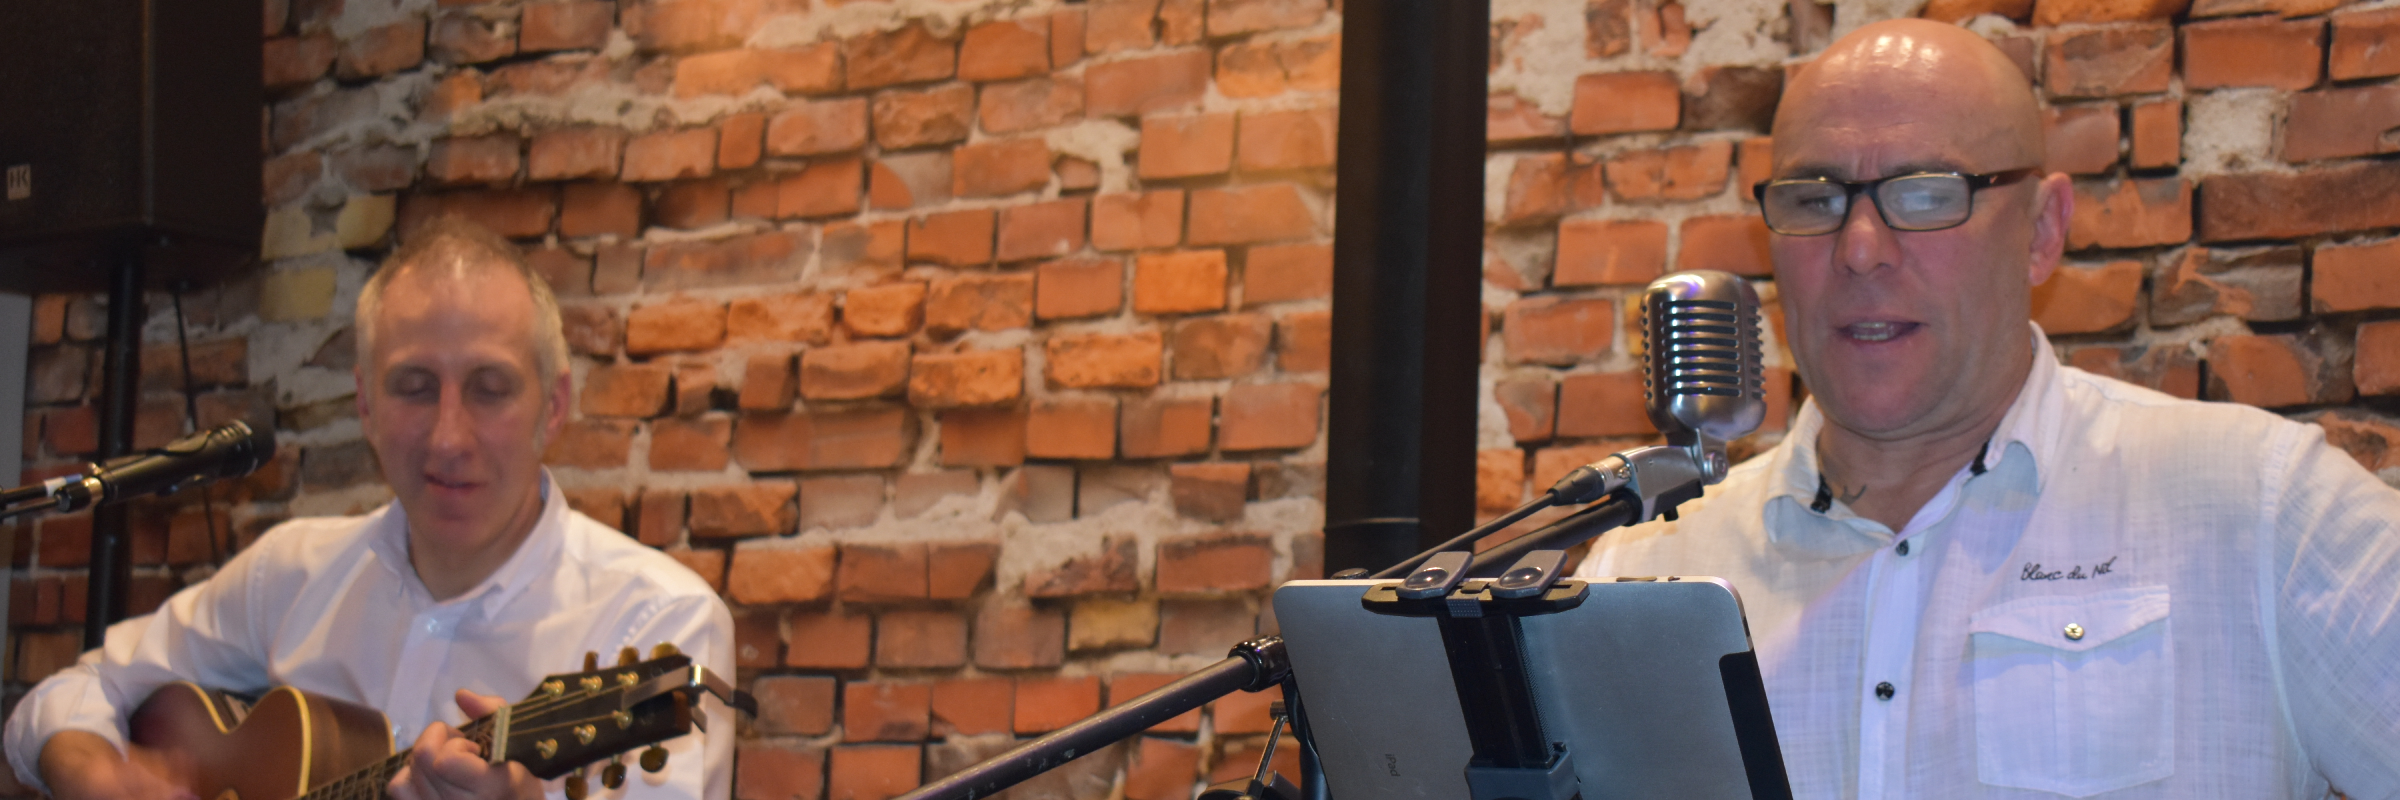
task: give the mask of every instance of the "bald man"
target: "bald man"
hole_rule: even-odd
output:
[[[1758,187],[1795,365],[1812,394],[1784,440],[1683,509],[1682,518],[1605,536],[1582,575],[1719,575],[1739,589],[1752,627],[1787,768],[1800,798],[2243,798],[2400,797],[2400,496],[2325,442],[2321,430],[2245,406],[2191,402],[2062,366],[2030,314],[2030,293],[2061,261],[2073,199],[2068,177],[2044,172],[2039,108],[2024,77],[1997,48],[1958,27],[1911,19],[1868,25],[1832,45],[1788,86],[1775,123],[1772,177]]]
[[[413,744],[412,757],[386,787],[393,800],[534,800],[561,795],[562,780],[544,786],[518,764],[489,765],[456,726],[533,691],[543,676],[580,670],[582,655],[673,644],[709,670],[732,675],[732,625],[728,610],[704,580],[669,557],[571,509],[541,463],[544,445],[561,431],[573,395],[560,314],[547,285],[506,240],[469,223],[445,219],[415,233],[366,284],[358,302],[356,378],[359,427],[395,500],[362,517],[292,519],[269,530],[209,579],[179,592],[158,612],[112,626],[102,647],[42,682],[18,704],[6,727],[7,754],[19,778],[61,800],[167,800],[190,797],[177,765],[126,743],[126,715],[160,685],[181,680],[245,693],[283,684],[383,711],[396,744]],[[591,789],[597,800],[722,800],[730,795],[733,726],[721,704],[702,704],[717,732],[668,741],[669,766],[655,775],[636,772],[620,790]],[[259,753],[277,764],[299,753]]]

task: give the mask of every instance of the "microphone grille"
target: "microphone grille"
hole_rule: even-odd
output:
[[[1642,331],[1645,347],[1645,399],[1652,422],[1674,442],[1694,431],[1724,442],[1752,433],[1763,422],[1766,409],[1759,324],[1760,302],[1754,289],[1737,276],[1715,270],[1671,273],[1651,283],[1644,294]]]

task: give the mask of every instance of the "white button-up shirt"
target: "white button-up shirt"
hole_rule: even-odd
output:
[[[2240,405],[2190,402],[2060,365],[2037,327],[2035,367],[1976,468],[1963,469],[1897,533],[1838,504],[1814,511],[1820,484],[1815,444],[1824,419],[1812,401],[1779,446],[1736,467],[1725,482],[1681,509],[1681,520],[1607,533],[1579,571],[1584,576],[1694,575],[1727,578],[1743,600],[1790,779],[1798,798],[2318,798],[2334,787],[2354,798],[2400,797],[2400,496],[2324,440],[2321,429]]]
[[[453,692],[461,688],[514,700],[529,695],[545,675],[581,671],[584,652],[598,652],[603,666],[613,665],[621,647],[635,647],[645,659],[657,643],[673,643],[698,664],[731,680],[733,636],[729,610],[703,580],[671,558],[566,507],[546,476],[543,514],[517,552],[483,583],[449,601],[435,602],[410,565],[404,512],[395,502],[362,517],[297,519],[274,527],[210,579],[176,593],[158,612],[112,625],[103,646],[36,686],[20,703],[5,728],[8,757],[20,780],[39,788],[39,752],[52,734],[65,730],[90,731],[124,747],[126,715],[159,686],[177,680],[248,693],[284,685],[383,711],[398,745],[405,748],[431,722],[463,723]],[[693,734],[668,741],[669,766],[654,775],[630,766],[623,790],[607,791],[593,772],[590,797],[644,800],[722,800],[729,796],[735,727],[720,702],[702,701],[713,735]],[[550,782],[551,795],[560,797],[562,781]]]

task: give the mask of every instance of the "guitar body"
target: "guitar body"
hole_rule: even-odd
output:
[[[392,753],[393,743],[385,718],[373,709],[281,687],[271,690],[244,712],[241,701],[223,693],[180,682],[158,688],[128,719],[132,742],[164,753],[170,763],[189,765],[193,770],[189,788],[203,800],[289,800],[379,761]]]

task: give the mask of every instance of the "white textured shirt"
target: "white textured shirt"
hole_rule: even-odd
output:
[[[1674,521],[1607,533],[1579,572],[1582,576],[1716,575],[1736,587],[1749,621],[1787,769],[1797,798],[2321,798],[2332,786],[2354,798],[2400,797],[2400,497],[2308,426],[2242,405],[2190,402],[2060,365],[2037,327],[2035,366],[1987,447],[1981,473],[1965,467],[1897,533],[1836,503],[1817,512],[1819,409],[1807,403],[1783,443],[1738,467]]]
[[[38,755],[52,733],[87,730],[124,747],[126,716],[155,689],[174,680],[248,693],[283,685],[381,710],[399,747],[407,747],[430,722],[463,723],[453,692],[461,688],[514,701],[530,694],[544,675],[581,671],[584,652],[598,652],[603,666],[613,665],[621,647],[635,647],[647,658],[654,644],[671,642],[707,669],[731,679],[733,636],[729,610],[701,578],[669,557],[567,507],[546,477],[542,515],[520,548],[487,580],[452,600],[436,602],[409,564],[405,513],[395,502],[361,517],[297,519],[275,526],[210,579],[176,593],[158,612],[112,625],[102,648],[85,653],[77,664],[45,679],[22,700],[6,725],[6,750],[19,779],[39,788]],[[729,796],[735,727],[720,702],[703,701],[712,735],[694,733],[663,743],[670,756],[666,769],[650,775],[631,765],[623,790],[606,791],[595,773],[588,781],[594,798],[723,800]],[[551,781],[550,794],[561,797],[563,781]]]

